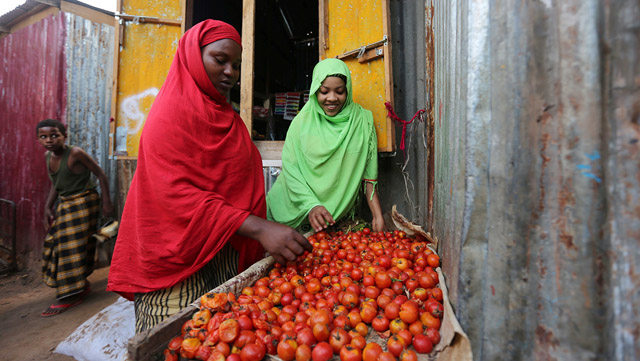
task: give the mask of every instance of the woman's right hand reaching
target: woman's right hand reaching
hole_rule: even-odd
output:
[[[308,217],[311,227],[317,232],[321,231],[329,225],[334,225],[335,222],[328,210],[324,206],[318,205],[313,208],[309,213]]]
[[[303,254],[305,250],[312,251],[312,246],[307,239],[297,232],[292,228],[288,226],[266,220],[256,216],[250,215],[236,232],[240,235],[248,237],[259,241],[265,250],[279,263],[284,264],[288,261],[294,261],[296,257]]]

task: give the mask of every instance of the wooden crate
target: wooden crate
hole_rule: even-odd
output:
[[[172,338],[180,334],[180,331],[184,323],[189,320],[200,307],[200,301],[198,300],[179,312],[152,328],[133,337],[130,341],[128,347],[128,359],[138,361],[155,361],[164,359],[163,352]],[[273,257],[268,257],[256,263],[240,274],[211,291],[216,293],[227,292],[232,292],[236,294],[240,294],[243,288],[251,285],[256,281],[267,274],[269,270],[274,263]]]

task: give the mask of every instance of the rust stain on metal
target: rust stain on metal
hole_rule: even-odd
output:
[[[535,354],[534,359],[545,360],[552,360],[556,359],[549,353],[548,345],[552,348],[556,348],[559,344],[552,331],[547,329],[543,325],[538,325],[535,331],[536,338],[536,342],[540,347],[535,347]]]
[[[550,136],[548,133],[544,133],[541,140],[542,144],[542,147],[540,151],[540,157],[542,158],[542,162],[540,176],[540,191],[539,204],[538,208],[540,212],[544,210],[544,201],[545,195],[544,178],[546,169],[550,159],[546,154],[546,150]]]
[[[432,5],[424,10],[429,20],[426,30],[425,44],[426,50],[426,84],[428,95],[426,107],[427,147],[427,163],[428,167],[427,182],[427,195],[428,199],[427,218],[428,220],[427,231],[433,233],[433,205],[434,195],[435,173],[434,159],[435,141],[434,106],[433,107],[434,97],[435,58],[434,33],[432,25],[434,14],[434,6]]]

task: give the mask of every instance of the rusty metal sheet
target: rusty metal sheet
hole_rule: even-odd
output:
[[[45,231],[42,223],[44,203],[51,183],[46,173],[43,148],[37,141],[35,135],[35,126],[41,120],[47,118],[56,118],[66,122],[66,86],[65,75],[66,69],[64,57],[65,25],[64,15],[59,13],[47,17],[36,23],[0,38],[0,150],[0,197],[16,202],[17,211],[17,255],[19,263],[40,258]]]
[[[139,140],[143,126],[151,106],[165,79],[177,48],[179,38],[182,34],[180,25],[143,22],[133,20],[120,20],[120,30],[123,34],[123,40],[119,47],[119,59],[117,79],[116,126],[115,155],[137,156]],[[143,0],[122,0],[122,12],[130,15],[182,21],[182,12],[180,2],[168,0],[159,1]]]
[[[640,348],[636,340],[640,329],[638,273],[635,266],[640,260],[640,213],[637,206],[640,195],[638,164],[638,67],[637,16],[640,12],[637,2],[602,3],[596,1],[534,2],[449,1],[431,0],[427,2],[427,29],[434,37],[434,78],[435,172],[433,233],[440,239],[444,271],[461,324],[471,339],[475,360],[639,360]]]

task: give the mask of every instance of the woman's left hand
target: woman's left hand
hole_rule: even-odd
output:
[[[308,217],[310,224],[315,231],[318,232],[326,228],[327,224],[332,226],[335,222],[328,210],[323,206],[320,205],[313,208],[309,213]]]

